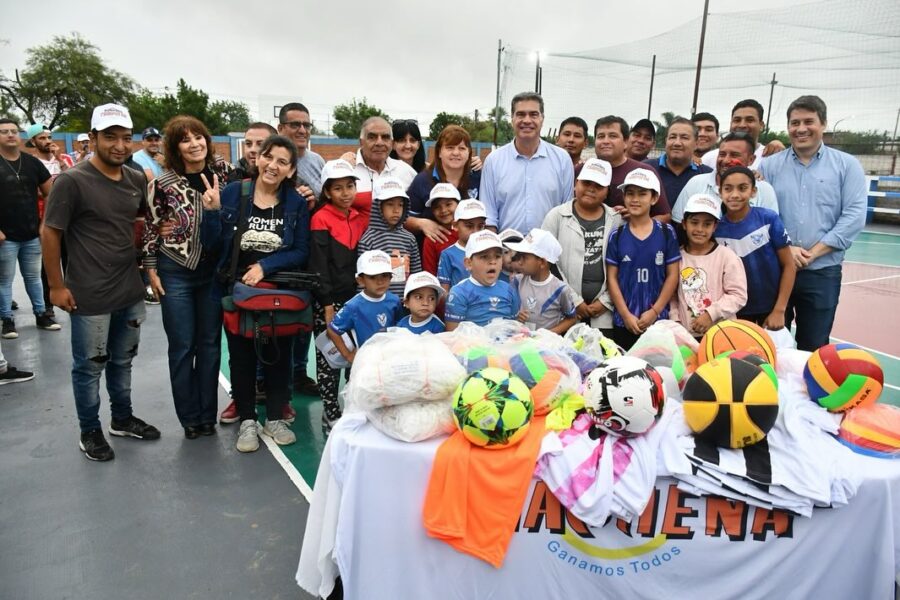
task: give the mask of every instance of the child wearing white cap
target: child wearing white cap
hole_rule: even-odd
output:
[[[453,230],[459,235],[456,243],[442,251],[439,259],[437,276],[445,291],[449,291],[452,286],[469,276],[465,265],[467,241],[472,234],[485,229],[486,223],[486,211],[483,203],[473,199],[467,199],[458,203],[454,213]]]
[[[629,220],[611,233],[606,256],[608,289],[616,310],[613,319],[612,339],[627,351],[644,331],[657,320],[668,318],[669,303],[678,285],[678,267],[681,257],[675,233],[670,225],[661,223],[650,216],[650,210],[659,198],[660,184],[655,172],[648,169],[636,169],[627,175],[620,187],[624,195],[624,207]]]
[[[434,314],[438,301],[445,292],[436,277],[426,271],[412,274],[407,281],[404,292],[404,306],[411,312],[397,323],[397,327],[405,328],[416,334],[421,334],[426,332],[435,333],[440,333],[446,330],[445,324]]]
[[[618,213],[605,205],[610,192],[612,167],[606,160],[591,158],[585,161],[575,183],[573,200],[556,207],[545,217],[542,228],[552,234],[564,248],[556,267],[576,295],[576,313],[580,320],[600,330],[606,336],[611,336],[613,304],[608,292],[605,261],[610,233],[621,224],[622,220]]]
[[[348,349],[342,338],[343,334],[351,333],[358,349],[376,333],[386,331],[388,327],[393,327],[397,321],[401,303],[398,296],[389,291],[392,275],[392,266],[391,259],[385,252],[378,250],[363,252],[357,262],[356,280],[362,291],[348,301],[337,313],[328,326],[327,335],[347,362],[352,363],[357,351]]]
[[[681,249],[681,264],[678,290],[671,303],[672,319],[680,323],[699,339],[716,322],[734,317],[747,301],[747,281],[743,262],[732,250],[715,242],[713,235],[721,218],[720,199],[706,194],[695,194],[686,201],[683,218],[686,240]]]
[[[547,329],[562,336],[576,321],[576,297],[569,286],[551,273],[550,267],[558,262],[562,251],[561,245],[549,232],[535,228],[519,243],[506,243],[507,247],[521,257],[519,261],[521,272],[513,277],[511,284],[518,293],[522,305],[516,318],[533,329]]]
[[[470,271],[470,276],[453,286],[448,295],[445,314],[447,330],[452,331],[463,321],[470,321],[480,325],[485,325],[495,318],[514,319],[519,314],[520,302],[516,289],[499,279],[502,268],[502,243],[496,233],[488,229],[473,233],[468,239],[465,252],[465,267]]]
[[[422,265],[424,270],[437,275],[440,256],[443,251],[457,242],[459,233],[453,228],[455,210],[461,200],[460,192],[454,185],[447,183],[437,183],[432,187],[425,205],[431,212],[432,219],[444,228],[449,231],[444,242],[438,241],[426,236],[422,245]]]

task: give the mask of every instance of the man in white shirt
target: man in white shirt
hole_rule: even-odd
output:
[[[360,147],[355,158],[355,171],[359,179],[357,183],[357,195],[352,207],[363,213],[367,220],[371,211],[372,193],[375,181],[385,177],[396,177],[407,189],[417,174],[414,169],[402,160],[394,159],[389,156],[392,149],[393,142],[391,125],[382,117],[370,117],[363,123],[360,133]]]
[[[753,162],[747,166],[755,171],[759,168],[761,157],[769,156],[785,149],[784,144],[778,140],[773,140],[764,146],[758,142],[764,123],[763,117],[764,109],[760,103],[752,99],[746,99],[737,103],[732,110],[730,128],[730,132],[744,132],[750,136],[754,145]],[[715,170],[717,166],[717,150],[713,149],[703,155],[702,163]]]

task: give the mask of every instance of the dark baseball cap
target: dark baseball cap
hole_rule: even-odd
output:
[[[159,130],[153,127],[148,127],[143,130],[142,135],[143,138],[152,137],[154,136],[159,137],[163,137]]]
[[[649,129],[652,136],[656,137],[656,130],[654,125],[652,121],[648,119],[644,118],[636,122],[632,128],[632,132],[639,129]]]

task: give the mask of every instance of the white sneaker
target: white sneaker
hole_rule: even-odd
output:
[[[252,452],[257,451],[259,447],[258,424],[255,420],[248,419],[241,422],[238,438],[236,444],[236,449],[240,452]]]
[[[263,434],[270,436],[279,445],[290,445],[296,442],[296,436],[284,420],[266,420],[263,430]]]

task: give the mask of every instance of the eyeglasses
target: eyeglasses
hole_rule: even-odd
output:
[[[18,129],[12,128],[10,129],[0,129],[0,135],[16,135],[19,133]]]
[[[298,130],[302,127],[308,131],[310,131],[314,123],[307,121],[290,121],[288,122],[282,121],[281,124],[285,125],[289,128],[294,130]]]
[[[721,141],[742,140],[753,140],[749,133],[741,131],[730,131],[722,136]]]

